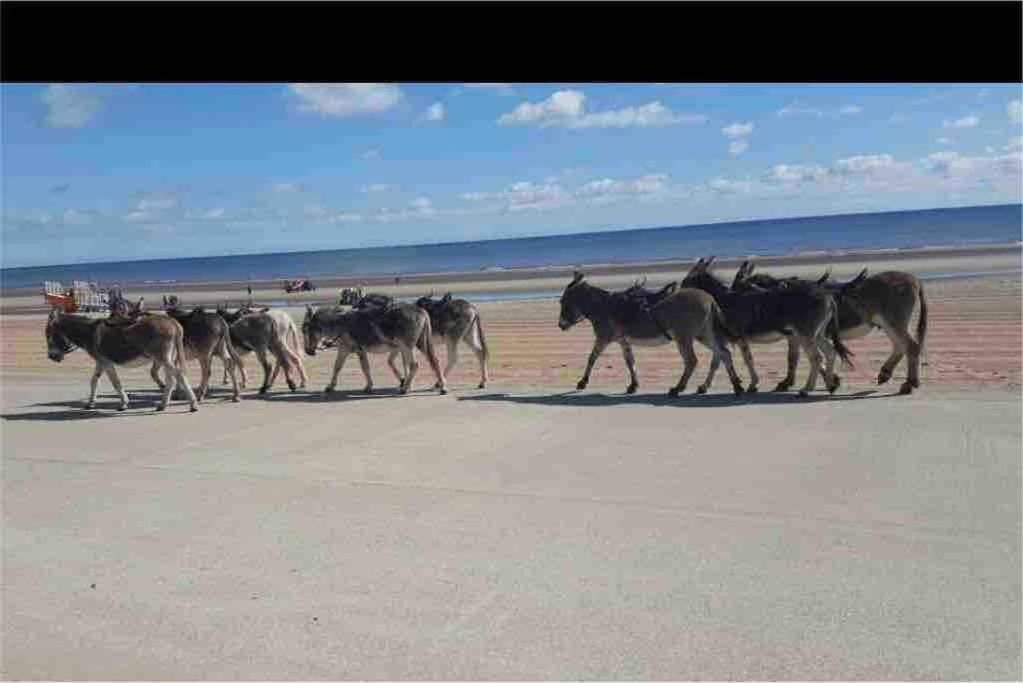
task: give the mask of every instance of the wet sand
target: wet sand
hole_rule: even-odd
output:
[[[619,351],[609,348],[585,392],[573,391],[593,341],[589,325],[559,331],[556,300],[480,303],[492,355],[490,387],[479,391],[476,361],[465,348],[446,397],[432,392],[425,364],[414,394],[399,398],[382,356],[371,359],[378,395],[364,396],[357,362],[346,367],[338,395],[322,395],[334,354],[305,358],[312,386],[292,394],[280,383],[266,398],[253,395],[259,372],[249,359],[250,385],[241,404],[231,404],[221,386],[194,416],[180,401],[159,415],[146,369],[121,373],[134,406],[123,414],[104,379],[97,411],[83,410],[91,364],[79,350],[58,366],[46,358],[42,315],[0,315],[0,441],[3,453],[3,595],[2,674],[5,679],[202,680],[416,679],[1021,680],[1021,278],[1015,273],[926,281],[931,318],[922,389],[911,397],[895,396],[905,365],[884,388],[873,381],[890,345],[880,333],[851,343],[857,365],[835,397],[764,393],[734,400],[722,372],[709,396],[665,397],[682,367],[672,346],[637,349],[640,393],[625,397],[626,374]],[[784,344],[753,351],[766,389],[784,373]],[[1000,266],[971,257],[958,261],[960,273]],[[700,349],[696,379],[706,372],[708,355]]]

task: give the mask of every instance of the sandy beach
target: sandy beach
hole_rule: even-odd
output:
[[[490,386],[479,391],[477,362],[466,347],[450,379],[451,395],[438,396],[425,363],[413,395],[399,398],[382,356],[370,359],[378,394],[366,397],[356,360],[345,367],[338,395],[322,395],[334,354],[306,357],[309,390],[290,393],[280,381],[266,398],[254,395],[260,372],[249,359],[250,386],[241,404],[230,404],[215,363],[215,394],[192,416],[180,401],[158,415],[147,368],[120,373],[134,405],[122,414],[104,378],[96,411],[82,409],[92,363],[79,351],[58,366],[47,359],[40,294],[9,292],[0,305],[0,369],[4,495],[2,675],[7,679],[604,679],[1017,680],[1021,679],[1021,418],[1023,280],[1016,248],[757,261],[764,272],[811,275],[831,265],[836,279],[897,267],[924,276],[931,318],[919,393],[896,397],[906,365],[882,388],[874,380],[891,344],[880,332],[850,343],[856,365],[835,397],[764,393],[734,400],[722,371],[708,396],[665,397],[682,368],[673,346],[636,349],[640,393],[625,397],[625,366],[617,346],[605,352],[586,391],[574,391],[594,339],[588,323],[560,332],[557,299],[572,268],[524,274],[403,277],[401,285],[369,282],[372,290],[408,298],[432,289],[467,294],[519,292],[536,300],[479,302],[492,357]],[[618,288],[645,274],[650,287],[683,277],[683,264],[587,268],[594,284]],[[270,283],[255,291],[256,302],[286,302],[298,322],[304,303],[334,298],[340,278],[309,294],[285,296]],[[237,301],[245,294],[215,284],[175,287],[187,304]],[[785,346],[753,349],[765,389],[784,374]],[[127,289],[155,304],[169,290]],[[730,278],[738,261],[722,261],[719,274]],[[698,348],[700,379],[710,357]]]

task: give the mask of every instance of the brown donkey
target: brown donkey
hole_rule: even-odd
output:
[[[198,411],[197,400],[184,373],[185,351],[183,341],[184,333],[180,324],[172,318],[165,316],[144,316],[133,322],[111,322],[106,319],[94,319],[83,315],[65,314],[56,308],[50,313],[45,330],[49,358],[55,362],[61,362],[66,354],[77,348],[83,348],[95,362],[87,408],[94,408],[99,377],[105,373],[122,400],[118,410],[125,410],[130,404],[116,371],[116,365],[132,367],[155,363],[164,370],[165,379],[162,398],[157,407],[158,412],[166,409],[176,382],[184,388],[192,412]]]

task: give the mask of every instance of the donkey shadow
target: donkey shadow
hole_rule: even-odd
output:
[[[286,403],[318,403],[347,402],[364,400],[423,397],[438,394],[435,390],[425,388],[412,391],[408,394],[402,395],[397,387],[373,388],[372,393],[367,393],[361,389],[338,389],[328,393],[322,390],[272,391],[262,394],[243,394],[243,400],[255,400]]]
[[[45,402],[31,404],[28,408],[65,408],[61,410],[21,411],[0,414],[0,419],[13,422],[26,421],[58,422],[110,418],[124,418],[153,417],[168,413],[176,413],[176,406],[182,406],[187,413],[187,405],[181,400],[173,398],[166,411],[160,412],[155,410],[162,396],[162,391],[156,389],[128,390],[130,402],[129,407],[123,411],[119,411],[120,397],[116,394],[97,394],[97,401],[94,408],[86,408],[84,398]],[[212,392],[199,406],[230,402],[230,393],[217,395]]]
[[[558,394],[537,396],[494,393],[457,397],[461,401],[505,402],[523,405],[595,407],[637,404],[670,407],[703,408],[726,408],[753,405],[789,405],[796,406],[814,403],[897,397],[898,393],[879,393],[874,388],[853,393],[829,395],[825,393],[801,397],[795,393],[777,392],[749,393],[739,396],[729,393],[698,394],[693,393],[672,397],[665,394],[608,394],[571,391]]]

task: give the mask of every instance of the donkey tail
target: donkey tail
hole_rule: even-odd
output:
[[[474,323],[481,348],[484,361],[485,362],[489,360],[489,351],[484,332],[483,324],[481,318],[477,312]]]
[[[446,383],[444,375],[439,363],[432,340],[433,333],[429,316],[424,310],[423,315],[424,323],[417,346],[426,356],[429,363],[435,375],[443,393],[446,392]]]
[[[184,334],[183,329],[179,323],[176,329],[175,328],[174,340],[176,355],[176,359],[175,361],[177,369],[183,372],[185,371],[185,353],[183,340]]]
[[[927,329],[928,321],[928,310],[923,285],[920,283],[919,292],[919,317],[917,329],[917,340],[922,354],[924,345]]]
[[[841,360],[845,369],[854,369],[854,365],[851,359],[855,354],[841,341],[840,335],[839,310],[833,297],[830,300],[832,314],[828,323],[827,330],[831,343]]]
[[[740,335],[731,328],[722,310],[715,300],[712,304],[713,325],[715,336],[719,337],[723,344],[739,339]]]

